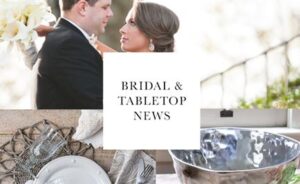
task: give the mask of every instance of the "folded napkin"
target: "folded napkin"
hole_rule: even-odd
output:
[[[120,151],[116,151],[110,170],[108,174],[112,182],[112,183],[119,184],[136,184],[139,173],[141,173],[140,169],[140,163],[141,159],[145,166],[150,164],[153,168],[152,174],[148,176],[145,184],[155,184],[156,174],[156,161],[150,156],[145,152],[140,150],[118,150]]]
[[[95,148],[102,147],[103,145],[103,110],[81,110],[81,116],[79,117],[78,124],[76,131],[72,138],[88,144],[92,144]]]

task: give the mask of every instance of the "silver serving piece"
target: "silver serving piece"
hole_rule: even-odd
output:
[[[293,139],[280,135],[256,130],[237,128],[210,128],[201,130],[201,150],[168,150],[174,162],[174,167],[181,183],[186,184],[276,184],[281,180],[283,170],[287,167],[294,163],[297,168],[299,163],[300,147],[300,143]]]

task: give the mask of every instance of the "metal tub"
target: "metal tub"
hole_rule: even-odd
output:
[[[210,128],[201,130],[201,150],[168,150],[173,160],[175,170],[181,182],[185,184],[276,184],[281,180],[283,171],[288,167],[298,167],[300,150],[300,145],[298,141],[284,136],[256,130],[236,128]]]

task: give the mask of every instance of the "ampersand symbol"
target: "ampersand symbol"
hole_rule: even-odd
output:
[[[182,84],[180,82],[176,82],[175,89],[176,90],[182,90]]]

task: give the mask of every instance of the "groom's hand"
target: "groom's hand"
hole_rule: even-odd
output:
[[[35,29],[36,33],[37,31],[38,36],[43,37],[41,36],[45,36],[49,33],[55,30],[54,29],[54,28],[50,26],[42,25],[41,25],[36,28]]]

